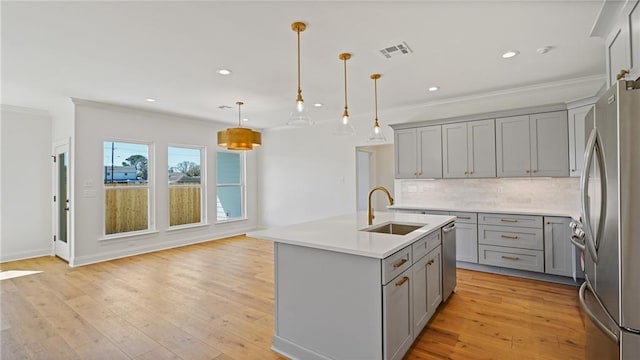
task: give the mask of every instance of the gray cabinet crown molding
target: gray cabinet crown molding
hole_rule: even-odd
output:
[[[399,123],[389,125],[392,129],[396,130],[421,127],[425,126],[445,124],[497,118],[531,114],[538,113],[542,113],[567,110],[567,103],[559,103],[548,105],[522,108],[505,110],[483,113],[466,115],[448,118]]]

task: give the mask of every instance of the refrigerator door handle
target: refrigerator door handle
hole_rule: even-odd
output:
[[[612,331],[601,322],[593,313],[586,303],[585,298],[585,291],[587,288],[593,293],[596,300],[600,306],[604,309],[604,307],[600,300],[595,294],[593,290],[586,280],[581,286],[579,292],[579,298],[580,304],[582,308],[594,324],[599,329],[617,345],[619,344],[619,336]],[[615,322],[608,313],[605,312],[607,316],[611,322],[615,323]]]
[[[598,257],[596,243],[599,239],[603,231],[604,223],[606,216],[606,203],[607,199],[606,190],[606,175],[602,156],[601,140],[597,128],[594,128],[591,133],[587,142],[583,168],[580,179],[581,207],[581,214],[583,221],[583,226],[586,233],[585,241],[585,245],[593,261],[598,264]],[[588,211],[588,189],[589,175],[596,148],[598,148],[598,162],[600,166],[601,176],[601,196],[602,196],[600,209],[598,229],[596,234],[594,234]]]
[[[571,236],[570,239],[571,243],[575,246],[582,251],[584,251],[586,250],[586,246],[584,240],[575,236]]]

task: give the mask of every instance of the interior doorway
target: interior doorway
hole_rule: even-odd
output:
[[[53,223],[54,229],[54,254],[68,262],[70,257],[70,197],[69,146],[69,141],[56,143],[54,147],[54,219]]]
[[[381,145],[376,145],[356,147],[356,207],[358,211],[366,211],[368,204],[368,194],[371,188],[379,186],[383,186],[389,190],[391,194],[394,194],[394,176],[393,171],[394,165],[392,144],[385,144]],[[375,196],[372,200],[372,207],[378,211],[386,211],[387,201],[386,196]]]

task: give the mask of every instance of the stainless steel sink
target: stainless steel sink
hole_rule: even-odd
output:
[[[416,225],[397,223],[388,223],[379,226],[367,229],[363,229],[363,231],[370,232],[389,234],[400,235],[405,235],[409,233],[426,225],[427,224],[420,225]]]

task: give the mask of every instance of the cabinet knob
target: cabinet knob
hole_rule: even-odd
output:
[[[537,170],[533,170],[533,173],[537,173],[539,171]]]
[[[465,171],[464,174],[467,175],[470,173],[467,171]]]
[[[416,172],[414,172],[414,175],[417,176],[419,174]]]
[[[526,173],[530,173],[532,171],[530,170],[526,170]]]
[[[625,78],[628,73],[629,75],[629,70],[627,69],[621,69],[619,73],[616,76],[616,80],[620,80]]]
[[[475,172],[473,171],[472,171],[468,174],[473,174]]]

